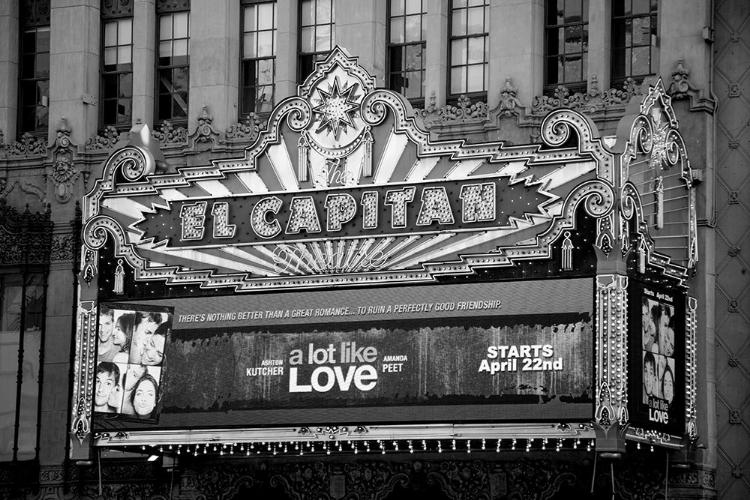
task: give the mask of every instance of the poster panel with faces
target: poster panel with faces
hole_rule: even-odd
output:
[[[166,365],[165,348],[171,335],[174,312],[171,307],[141,305],[122,303],[102,303],[99,307],[97,346],[97,358],[93,399],[93,410],[97,418],[103,420],[113,419],[157,423],[160,411],[164,370]]]
[[[682,434],[684,422],[684,387],[685,355],[684,350],[685,328],[684,296],[677,291],[635,282],[632,289],[630,305],[630,387],[631,419],[645,428],[676,434]]]

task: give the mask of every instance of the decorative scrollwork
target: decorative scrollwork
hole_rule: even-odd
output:
[[[579,113],[568,110],[560,110],[551,113],[543,120],[541,127],[541,134],[542,138],[546,144],[552,147],[558,147],[562,146],[570,140],[573,130],[577,135],[579,144],[584,143],[589,143],[592,139],[594,135],[594,126],[588,119]]]
[[[298,132],[304,130],[310,123],[312,119],[312,109],[307,101],[300,99],[293,99],[276,109],[278,112],[274,114],[274,118],[281,119],[281,117],[286,116],[286,120],[289,127],[294,131]]]
[[[155,164],[149,155],[144,152],[141,148],[131,146],[122,149],[113,155],[110,161],[112,172],[116,172],[118,168],[126,180],[132,182],[138,181],[147,174],[154,173]]]
[[[401,116],[405,116],[405,109],[394,108],[394,106],[399,106],[401,103],[399,99],[392,96],[390,91],[383,90],[379,90],[369,94],[363,99],[361,107],[363,120],[371,126],[375,126],[383,122],[387,114],[388,106],[396,112],[402,112]]]

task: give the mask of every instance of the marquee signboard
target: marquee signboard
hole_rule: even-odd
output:
[[[163,368],[156,399],[162,404],[158,427],[261,425],[298,425],[335,418],[363,424],[405,422],[467,421],[587,421],[593,416],[593,282],[590,278],[540,282],[490,283],[340,291],[327,291],[149,301],[150,306],[174,312],[162,320],[171,322],[172,332],[158,366]],[[138,403],[134,412],[116,411],[99,414],[96,423],[102,428],[152,428],[153,421],[138,418]],[[536,300],[545,302],[545,314],[537,314]]]
[[[438,275],[469,274],[479,267],[512,265],[514,261],[550,256],[550,245],[573,227],[576,208],[583,205],[589,214],[606,215],[613,208],[614,194],[606,179],[612,177],[612,159],[598,141],[585,142],[585,148],[545,151],[538,145],[507,147],[500,143],[468,145],[461,141],[432,141],[415,118],[407,103],[395,93],[374,88],[374,79],[338,48],[300,87],[299,96],[286,99],[272,112],[266,129],[240,160],[214,160],[212,164],[153,176],[154,162],[147,148],[131,145],[110,156],[102,177],[87,198],[84,237],[89,249],[98,250],[111,235],[131,279],[244,291],[291,289],[326,284],[334,273],[337,285],[404,282],[433,282]],[[572,125],[560,117],[551,117],[543,127],[547,142],[561,146],[573,133],[590,140],[590,124],[583,119]],[[83,273],[97,272],[93,258]]]
[[[375,79],[337,47],[290,97],[275,106],[257,140],[234,158],[223,157],[226,144],[215,143],[210,163],[165,169],[145,127],[124,147],[112,153],[83,204],[83,244],[73,425],[75,436],[86,436],[91,424],[110,440],[150,439],[200,428],[207,433],[224,429],[248,431],[335,422],[388,426],[383,435],[413,438],[406,426],[476,425],[485,430],[501,425],[529,428],[551,422],[573,434],[593,423],[610,444],[628,433],[638,439],[669,443],[682,431],[695,437],[695,306],[684,298],[690,269],[697,259],[694,181],[676,119],[661,80],[631,104],[614,137],[601,138],[587,117],[569,109],[556,109],[541,121],[540,143],[517,145],[434,139],[404,97],[375,86]],[[119,321],[133,332],[126,350],[100,328]],[[143,400],[136,405],[133,382],[146,378]],[[151,322],[168,330],[163,337],[136,326]],[[99,384],[115,396],[96,395]],[[660,340],[643,340],[658,328]],[[567,422],[588,423],[575,430]]]

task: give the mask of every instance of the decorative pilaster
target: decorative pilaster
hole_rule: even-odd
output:
[[[90,434],[92,409],[91,404],[91,399],[93,388],[96,348],[96,313],[97,309],[95,301],[79,301],[76,323],[76,357],[74,361],[74,378],[72,404],[72,422],[70,431],[72,436],[82,445],[84,440]],[[83,453],[88,453],[87,448]]]
[[[698,439],[696,418],[697,420],[697,342],[696,338],[697,328],[697,300],[692,297],[687,297],[685,339],[685,361],[686,365],[685,372],[685,413],[686,423],[685,434],[692,443]]]
[[[596,346],[597,368],[596,407],[595,419],[597,434],[597,450],[623,452],[625,447],[624,435],[629,419],[627,407],[627,359],[628,355],[627,340],[627,313],[628,299],[627,295],[628,277],[620,275],[601,275],[597,277],[596,302],[597,328]]]

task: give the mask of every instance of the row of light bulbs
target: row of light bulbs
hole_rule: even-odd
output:
[[[302,456],[308,453],[323,453],[327,455],[336,452],[367,453],[408,452],[412,454],[416,452],[451,452],[494,451],[498,453],[502,451],[540,451],[553,450],[558,452],[566,448],[573,450],[585,448],[588,453],[595,447],[594,439],[535,438],[521,439],[514,438],[505,440],[501,439],[461,440],[454,439],[444,440],[369,440],[361,441],[355,440],[328,442],[298,441],[282,442],[262,442],[184,445],[160,445],[157,452],[180,455],[184,453],[196,456],[210,454],[248,456],[268,453],[273,455],[284,454],[294,454]],[[641,450],[641,443],[637,443],[637,449]],[[147,451],[147,446],[141,446],[143,451]],[[151,446],[151,452],[155,451],[156,446]],[[653,444],[649,448],[654,451]]]

